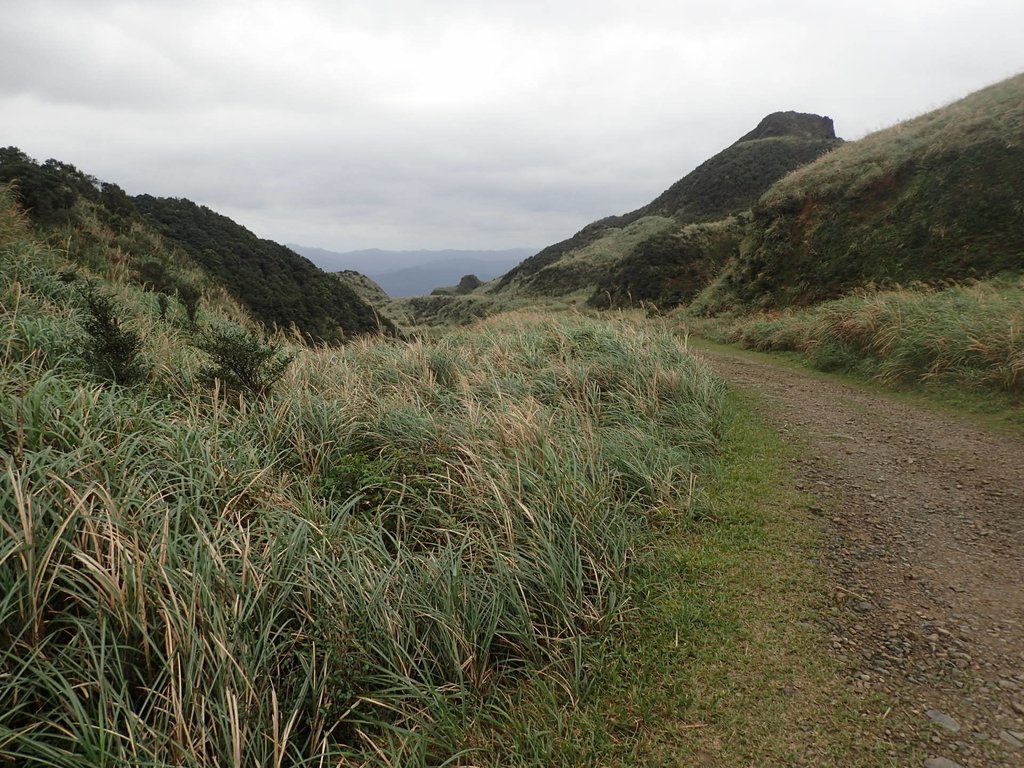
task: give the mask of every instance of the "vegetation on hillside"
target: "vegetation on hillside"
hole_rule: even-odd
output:
[[[842,142],[834,136],[830,119],[796,113],[776,113],[765,118],[757,128],[729,147],[703,163],[644,207],[620,216],[612,216],[592,223],[570,238],[545,248],[510,271],[499,280],[496,287],[499,291],[516,285],[519,291],[535,295],[556,295],[595,283],[597,276],[578,275],[573,281],[571,290],[566,291],[560,286],[566,280],[553,277],[565,271],[560,262],[608,235],[646,217],[671,217],[680,225],[718,220],[744,211],[773,183],[790,171],[813,160]]]
[[[707,286],[729,260],[735,257],[743,236],[744,218],[732,217],[718,222],[689,225],[679,230],[664,230],[638,243],[601,276],[593,293],[587,302],[589,306],[602,309],[647,305],[662,310],[688,303]]]
[[[309,341],[337,342],[353,334],[382,332],[395,333],[396,329],[392,322],[378,313],[350,287],[320,270],[307,259],[277,243],[256,237],[253,233],[225,216],[185,199],[169,199],[142,195],[134,198],[135,206],[163,236],[175,243],[219,280],[267,327],[287,329],[293,326]]]
[[[894,385],[922,382],[940,382],[965,388],[1002,392],[1019,397],[1024,391],[1024,278],[1010,277],[936,289],[925,286],[893,290],[866,290],[801,311],[758,313],[715,322],[701,326],[711,338],[762,351],[792,351],[804,354],[810,363],[821,370],[852,372]]]
[[[705,311],[716,312],[739,305],[753,307],[803,305],[834,298],[869,283],[892,285],[986,276],[1024,268],[1024,134],[1024,74],[975,93],[951,105],[845,145],[793,173],[767,191],[754,208],[749,238],[739,258],[727,269],[700,304]]]
[[[484,281],[480,280],[475,274],[467,274],[462,277],[457,285],[448,287],[437,288],[431,291],[431,295],[465,295],[471,293],[478,288],[484,285]]]
[[[157,296],[114,267],[118,250],[92,254],[108,264],[99,271],[35,237],[5,190],[0,195],[0,369],[5,383],[0,418],[0,757],[22,765],[438,765],[454,759],[508,764],[491,731],[507,721],[510,699],[535,686],[553,693],[553,707],[588,695],[603,643],[620,631],[634,606],[628,575],[637,556],[653,543],[658,519],[684,516],[718,439],[722,389],[671,334],[622,322],[512,315],[427,343],[368,336],[340,348],[287,346],[290,362],[258,338],[252,358],[271,379],[254,388],[208,371],[235,361],[211,339],[246,350],[258,326],[198,308],[198,332],[179,306],[162,316]],[[99,354],[84,343],[92,313],[78,286],[91,284],[117,312],[117,330],[129,330],[155,368],[130,381],[97,374],[84,356]]]
[[[590,306],[601,308],[649,304],[663,309],[684,303],[700,315],[815,304],[869,285],[893,286],[981,278],[1024,270],[1024,193],[1019,182],[1024,173],[1024,81],[1024,74],[975,93],[956,103],[849,144],[835,140],[830,119],[795,113],[775,113],[730,148],[707,161],[646,207],[628,214],[595,222],[569,239],[548,247],[501,278],[492,290],[527,297],[568,296],[586,290]],[[613,239],[655,214],[672,217],[675,226],[624,247]],[[738,213],[741,224],[725,217]]]
[[[58,227],[79,223],[80,216],[75,206],[81,200],[94,204],[104,214],[104,223],[122,229],[128,226],[136,213],[130,199],[117,185],[100,182],[69,164],[52,159],[39,164],[16,147],[0,148],[0,184],[15,184],[17,198],[35,225],[43,227]]]
[[[0,187],[0,197],[8,215],[12,216],[16,202],[27,215],[21,226],[39,245],[62,251],[69,263],[61,279],[71,283],[77,279],[81,270],[88,270],[96,279],[132,284],[151,293],[156,302],[160,320],[169,320],[183,314],[183,321],[195,329],[201,306],[237,320],[242,314],[223,287],[182,252],[170,245],[142,220],[129,197],[116,185],[99,182],[70,165],[51,160],[40,165],[15,148],[0,150],[0,176],[8,182]],[[94,309],[101,309],[102,293],[93,297],[89,286],[79,286],[78,293],[85,299],[95,298]],[[107,322],[94,314],[100,324]]]
[[[13,184],[14,193],[40,235],[51,243],[75,251],[75,257],[99,268],[105,263],[104,252],[116,247],[122,263],[133,267],[135,280],[169,299],[173,297],[189,308],[193,319],[204,289],[216,282],[246,306],[268,329],[296,327],[305,340],[335,342],[357,333],[396,332],[395,326],[352,291],[315,267],[312,263],[274,242],[259,239],[229,219],[186,200],[162,200],[146,196],[131,198],[117,185],[101,182],[69,164],[50,159],[40,164],[13,146],[0,150],[0,182]],[[196,264],[207,274],[198,277]]]
[[[330,273],[333,277],[349,287],[354,291],[368,304],[378,310],[386,306],[391,298],[381,286],[366,275],[354,270],[343,270]]]
[[[533,298],[545,297],[550,298],[575,296],[581,301],[585,301],[592,293],[596,285],[609,270],[614,270],[622,258],[647,240],[678,229],[679,223],[670,217],[652,215],[639,218],[623,226],[605,230],[601,236],[582,246],[572,249],[556,261],[541,269],[522,277],[508,287],[502,287],[500,280],[490,290],[491,294]]]
[[[808,138],[785,135],[740,141],[706,161],[685,177],[676,183],[643,209],[645,215],[657,214],[672,215],[685,223],[716,220],[746,210],[775,182],[791,171],[812,161],[843,143],[835,138]]]
[[[393,314],[402,321],[404,327],[413,328],[422,326],[443,327],[449,328],[467,325],[498,313],[506,308],[487,295],[471,294],[469,295],[434,295],[418,297],[409,297],[395,300],[391,306]]]

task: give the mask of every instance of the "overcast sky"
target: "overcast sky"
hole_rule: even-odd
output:
[[[689,0],[426,0],[136,0],[0,0],[7,8],[0,31],[0,146],[15,145],[39,160],[54,157],[134,193],[186,197],[226,214],[266,238],[339,250],[375,247],[405,249],[540,247],[569,236],[591,220],[637,208],[750,129],[768,112],[791,109],[829,115],[841,136],[851,139],[921,113],[1024,70],[1024,0],[800,0],[693,2]]]

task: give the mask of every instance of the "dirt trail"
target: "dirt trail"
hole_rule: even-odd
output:
[[[923,747],[928,768],[1024,766],[1024,443],[952,418],[757,359],[721,352],[699,351],[726,380],[765,397],[767,418],[785,433],[810,445],[810,457],[795,467],[799,487],[815,497],[814,513],[822,517],[827,545],[823,556],[835,598],[833,611],[822,619],[829,630],[833,651],[849,672],[849,685],[884,697],[896,716],[882,726],[884,738],[900,743],[910,739]]]

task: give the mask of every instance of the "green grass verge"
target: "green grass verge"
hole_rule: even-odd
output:
[[[1024,410],[1019,396],[999,391],[966,388],[961,384],[936,380],[889,383],[880,380],[872,374],[869,368],[859,368],[848,371],[823,371],[816,367],[814,359],[805,353],[785,350],[761,351],[747,349],[735,344],[724,343],[695,335],[689,335],[689,346],[699,349],[717,350],[733,355],[768,361],[775,365],[802,371],[811,376],[852,386],[906,403],[967,420],[984,428],[1017,436],[1024,436]]]
[[[548,691],[519,702],[510,719],[517,741],[516,754],[503,756],[503,765],[702,766],[777,766],[808,765],[883,766],[912,764],[910,749],[886,742],[883,704],[848,690],[843,672],[829,655],[827,633],[816,621],[826,603],[827,580],[818,564],[821,533],[809,508],[811,498],[797,491],[787,462],[802,449],[789,446],[760,418],[755,400],[733,392],[726,403],[733,416],[722,446],[719,465],[692,517],[664,522],[657,545],[644,554],[633,576],[638,600],[633,619],[617,642],[603,649],[601,682],[584,702],[564,702],[557,711]]]

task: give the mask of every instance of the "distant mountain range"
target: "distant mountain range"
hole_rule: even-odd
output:
[[[374,249],[340,252],[289,243],[289,248],[304,256],[325,271],[334,272],[353,270],[366,275],[376,282],[392,297],[405,297],[427,295],[434,289],[457,284],[463,275],[474,274],[483,281],[491,280],[505,273],[525,259],[535,254],[538,249],[520,248],[500,250],[417,250],[407,251]]]

